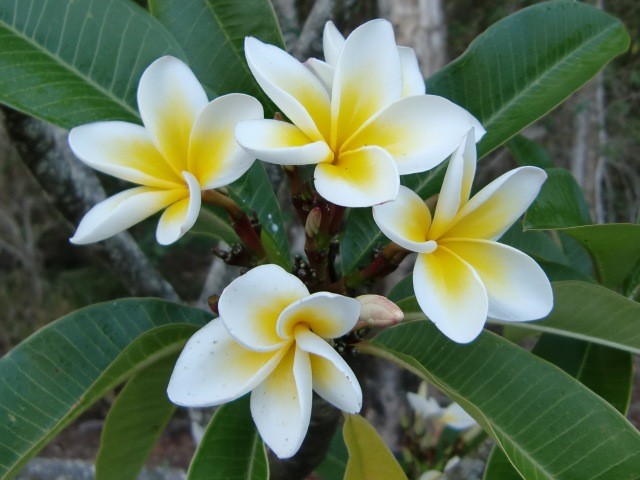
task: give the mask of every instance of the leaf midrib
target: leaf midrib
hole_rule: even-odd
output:
[[[18,30],[15,26],[9,24],[3,20],[0,20],[0,26],[14,35],[23,40],[28,44],[32,46],[35,50],[39,51],[69,72],[76,75],[98,91],[131,114],[135,117],[139,119],[139,114],[133,107],[120,98],[112,91],[98,83],[93,79],[80,70],[75,68],[75,65],[67,61],[58,55],[46,49],[38,43],[34,37],[31,37]]]
[[[580,51],[589,47],[593,44],[598,42],[599,38],[608,35],[610,31],[619,28],[620,24],[616,23],[612,23],[594,36],[588,37],[587,41],[581,43],[570,51],[558,61],[554,63],[540,74],[533,79],[533,81],[527,84],[506,102],[497,110],[491,114],[484,124],[485,129],[490,133],[490,126],[494,123],[508,110],[522,97],[528,95],[531,90],[535,89],[540,83],[541,79],[545,79],[555,71],[560,69],[571,60],[578,56]],[[482,153],[484,158],[489,152],[508,140],[508,138],[488,151]],[[525,128],[537,119],[522,127]]]

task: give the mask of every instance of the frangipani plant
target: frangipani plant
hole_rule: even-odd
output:
[[[150,0],[148,10],[129,0],[48,0],[42,4],[9,0],[0,3],[2,35],[0,98],[14,127],[24,112],[70,129],[70,145],[81,160],[98,170],[139,185],[111,197],[86,214],[72,240],[77,243],[99,242],[162,210],[156,240],[167,245],[189,236],[197,216],[205,210],[211,234],[231,243],[214,247],[222,262],[243,268],[210,299],[213,314],[173,301],[149,298],[124,299],[86,307],[36,332],[0,360],[0,479],[11,478],[55,435],[95,401],[126,381],[107,419],[96,465],[96,478],[134,479],[175,406],[219,406],[190,465],[189,478],[294,478],[318,469],[340,418],[330,404],[345,412],[344,435],[348,456],[341,457],[342,472],[324,477],[403,478],[402,468],[362,417],[379,394],[362,366],[373,355],[392,361],[438,386],[466,411],[496,443],[485,477],[506,471],[526,479],[634,478],[640,470],[640,433],[624,418],[631,384],[631,353],[640,352],[637,302],[621,294],[637,287],[636,263],[640,257],[638,225],[590,225],[571,178],[555,169],[520,166],[471,195],[477,159],[503,144],[556,106],[629,46],[628,36],[618,20],[582,2],[548,2],[514,13],[479,37],[463,55],[422,84],[413,52],[397,45],[391,25],[383,20],[368,21],[344,38],[331,22],[324,29],[324,60],[299,61],[287,53],[269,1],[236,2]],[[263,162],[284,167],[294,212],[283,214]],[[499,335],[505,320],[540,336],[531,353]],[[379,281],[398,268],[411,251],[418,252],[416,272],[383,292]],[[592,277],[574,264],[582,248],[592,256]],[[291,252],[286,234],[304,231],[304,247]],[[24,136],[14,136],[21,154],[34,153]],[[424,201],[439,193],[433,217]],[[312,409],[312,390],[322,398],[320,408]],[[294,476],[280,472],[293,463],[300,465]],[[549,256],[561,263],[561,270],[546,261]],[[278,459],[296,455],[290,464]],[[267,456],[263,440],[275,454]]]

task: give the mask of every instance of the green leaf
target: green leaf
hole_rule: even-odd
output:
[[[516,135],[507,142],[507,146],[517,164],[520,166],[531,165],[544,169],[554,167],[553,163],[548,153],[540,144],[521,135]]]
[[[171,355],[144,369],[131,378],[119,394],[110,410],[101,433],[101,444],[96,458],[95,480],[108,480],[116,478],[120,480],[135,480],[146,460],[176,408],[167,398],[166,389],[177,358],[175,355]]]
[[[500,243],[511,246],[537,259],[563,264],[568,264],[569,260],[563,251],[562,246],[546,232],[531,230],[524,230],[522,222],[518,221],[499,239]]]
[[[583,2],[554,1],[537,4],[522,10],[496,23],[474,41],[464,54],[427,80],[428,93],[444,96],[467,109],[481,121],[487,133],[477,147],[480,158],[550,111],[591,78],[610,60],[628,48],[629,36],[619,20]],[[341,243],[341,253],[344,273],[349,273],[359,265],[367,264],[372,246],[389,243],[373,222],[371,215],[357,212],[349,222]],[[431,171],[403,177],[402,183],[426,199],[439,191],[446,167],[444,163]]]
[[[228,187],[234,200],[240,204],[248,213],[255,212],[261,224],[261,237],[270,261],[279,265],[286,269],[290,268],[289,248],[288,241],[281,212],[271,184],[262,162],[256,161],[246,174]]]
[[[622,414],[626,414],[629,405],[633,383],[633,360],[631,354],[620,350],[576,339],[549,334],[542,334],[531,353],[554,364],[579,381],[608,402]]]
[[[579,242],[590,254],[595,265],[596,275],[603,285],[610,287],[615,287],[621,284],[632,271],[635,265],[640,259],[640,225],[634,224],[606,224],[604,225],[589,225],[567,228],[560,230]]]
[[[349,456],[348,451],[341,432],[338,429],[335,433],[329,446],[329,449],[322,463],[315,469],[315,473],[323,480],[336,480],[343,479],[346,471]]]
[[[186,235],[192,235],[201,236],[224,241],[228,244],[237,243],[241,242],[231,225],[226,213],[222,208],[204,204],[201,208],[198,218],[194,226],[189,231]]]
[[[494,446],[488,459],[483,478],[483,480],[522,480],[523,477],[516,471],[506,456],[499,447]]]
[[[599,72],[606,63],[629,47],[629,36],[620,20],[596,8],[582,2],[552,1],[537,4],[519,11],[496,23],[475,40],[463,55],[432,76],[427,82],[428,93],[443,96],[464,107],[476,116],[487,131],[479,146],[479,157],[483,156],[550,111]]]
[[[284,49],[284,41],[271,3],[266,0],[245,0],[241,1],[219,0],[149,0],[150,11],[173,35],[183,48],[192,69],[201,80],[220,95],[233,92],[242,92],[259,98],[263,105],[271,105],[270,101],[262,91],[250,72],[244,56],[244,39],[249,35]]]
[[[552,283],[554,298],[554,306],[551,314],[542,320],[516,323],[489,319],[490,323],[516,326],[521,329],[529,330],[541,333],[553,333],[561,336],[583,340],[634,353],[640,353],[640,304],[599,285],[578,281],[562,281]],[[397,284],[387,296],[404,311],[406,320],[419,320],[427,318],[421,310],[413,293],[412,280],[410,275]]]
[[[192,460],[188,473],[187,480],[268,480],[269,472],[265,448],[253,422],[249,407],[249,396],[245,396],[240,399],[222,406],[216,411]]]
[[[439,387],[470,413],[505,452],[524,478],[549,479],[610,479],[633,478],[640,469],[640,433],[608,403],[556,367],[490,332],[483,332],[473,343],[464,345],[456,344],[444,337],[431,322],[417,321],[388,329],[377,336],[370,345],[361,345],[361,351],[378,355],[398,362]]]
[[[179,351],[188,338],[212,317],[207,312],[155,299],[128,299],[99,304],[76,311],[46,326],[13,349],[0,360],[0,439],[0,479],[12,478],[30,457],[36,454],[41,448],[84,410],[116,385],[162,358]]]
[[[138,121],[135,97],[138,81],[144,69],[160,56],[169,55],[185,59],[180,46],[158,21],[134,3],[126,0],[86,0],[80,1],[58,0],[2,0],[0,7],[0,102],[66,128],[98,120],[119,120]]]
[[[407,478],[397,461],[371,424],[363,417],[358,415],[346,414],[346,419],[343,428],[343,437],[349,453],[349,457],[344,480],[394,480]]]
[[[543,334],[531,352],[536,355],[556,365],[578,380],[612,405],[621,413],[625,414],[629,404],[633,382],[633,356],[629,353],[579,340],[548,334]],[[484,480],[491,480],[522,479],[499,447],[494,447],[485,471]]]
[[[587,203],[579,186],[569,171],[561,168],[551,168],[546,170],[548,177],[535,201],[528,209],[525,218],[525,227],[529,229],[552,229],[584,225],[591,223],[591,219]]]

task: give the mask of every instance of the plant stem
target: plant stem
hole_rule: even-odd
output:
[[[260,224],[254,219],[250,219],[247,215],[233,199],[215,190],[207,190],[202,192],[202,201],[210,204],[221,207],[226,211],[231,221],[231,225],[234,230],[242,242],[251,253],[258,261],[263,260],[266,256],[266,252],[260,236]]]
[[[370,264],[363,269],[346,276],[341,280],[345,287],[351,289],[358,287],[364,283],[368,283],[384,277],[395,270],[400,264],[411,252],[392,242],[383,249],[373,260]]]

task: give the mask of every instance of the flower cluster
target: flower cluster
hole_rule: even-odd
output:
[[[95,123],[73,128],[69,138],[71,148],[88,166],[137,185],[98,204],[85,215],[71,241],[80,245],[105,239],[164,209],[155,235],[160,244],[173,244],[194,225],[203,199],[225,197],[213,190],[237,181],[257,159],[285,166],[314,165],[313,190],[331,204],[346,207],[373,207],[374,218],[382,232],[403,249],[419,253],[413,275],[414,290],[421,308],[445,335],[457,342],[469,342],[479,334],[488,315],[503,320],[522,321],[544,317],[553,305],[549,281],[534,261],[520,252],[495,241],[523,213],[536,196],[546,176],[539,168],[525,167],[506,173],[469,199],[476,161],[475,145],[486,132],[468,111],[444,98],[427,94],[413,49],[397,46],[390,22],[375,19],[359,27],[345,39],[330,21],[326,26],[323,39],[325,59],[301,63],[282,50],[252,37],[245,40],[246,60],[254,78],[286,118],[265,119],[260,102],[244,94],[228,94],[209,102],[204,89],[184,62],[163,56],[146,69],[138,86],[138,105],[143,126],[117,121]],[[223,292],[218,304],[220,316],[191,337],[179,359],[167,390],[172,401],[184,406],[211,406],[233,400],[251,391],[251,412],[261,436],[279,457],[290,457],[299,449],[309,426],[312,390],[343,411],[359,412],[363,395],[352,371],[330,342],[363,325],[384,328],[402,320],[402,312],[387,300],[372,296],[355,299],[322,290],[312,294],[299,278],[274,265],[259,265],[231,283]],[[400,183],[400,176],[427,171],[452,156],[433,218],[423,199]],[[250,228],[248,236],[238,235],[253,253],[262,251],[259,238]],[[306,236],[312,236],[322,226],[319,209],[309,225]],[[245,214],[236,206],[228,210],[234,221]]]

